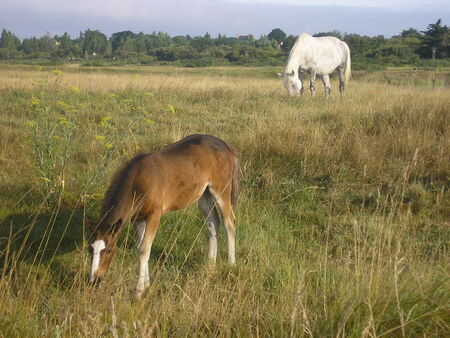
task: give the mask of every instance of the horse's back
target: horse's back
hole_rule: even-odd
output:
[[[235,155],[232,149],[222,140],[214,136],[195,134],[183,139],[143,158],[139,164],[140,167],[135,186],[141,193],[150,194],[161,197],[164,201],[164,209],[173,210],[182,208],[194,202],[201,196],[208,185],[215,185],[221,188],[228,183],[233,174],[235,162]]]
[[[169,163],[175,163],[194,162],[198,168],[207,171],[213,167],[218,162],[231,161],[235,156],[234,152],[223,140],[211,135],[196,134],[194,135],[190,135],[175,143],[167,146],[160,151],[159,155],[164,162]]]
[[[334,71],[339,66],[343,65],[346,59],[346,55],[345,42],[333,36],[315,37],[305,33],[302,33],[299,37],[299,46],[303,51],[303,60],[307,69],[314,68],[318,75],[327,75]]]
[[[192,150],[199,150],[203,152],[213,152],[217,153],[222,152],[232,152],[231,148],[222,140],[219,138],[211,135],[203,134],[193,134],[195,135],[190,135],[175,143],[167,146],[161,150],[161,153],[164,154],[179,156],[189,156]]]

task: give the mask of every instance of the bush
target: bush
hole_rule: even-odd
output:
[[[88,67],[101,67],[105,65],[102,61],[98,60],[88,60],[90,61],[85,61],[81,63],[81,66]]]
[[[195,63],[197,67],[206,67],[213,66],[214,62],[215,63],[213,58],[201,58],[197,60],[196,61]]]
[[[387,65],[379,62],[377,62],[373,59],[365,57],[356,57],[352,59],[352,70],[381,70],[385,69]]]
[[[13,59],[20,59],[24,57],[24,53],[20,51],[8,49],[6,48],[0,48],[0,59],[6,60]]]

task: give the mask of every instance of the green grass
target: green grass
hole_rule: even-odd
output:
[[[0,336],[7,336],[163,336],[447,336],[450,332],[449,245],[450,93],[443,82],[433,88],[432,72],[420,71],[421,82],[409,81],[409,73],[397,70],[375,73],[356,73],[344,98],[339,97],[335,81],[331,99],[325,99],[319,80],[316,97],[288,98],[274,67],[223,67],[199,69],[164,67],[99,67],[90,72],[74,65],[57,67],[62,73],[48,67],[0,65]],[[194,132],[218,135],[240,152],[242,171],[242,194],[237,215],[237,266],[226,265],[226,237],[222,229],[216,270],[207,269],[207,232],[196,206],[163,217],[150,257],[152,285],[139,302],[133,298],[138,266],[132,227],[122,235],[118,254],[103,284],[95,289],[86,285],[90,262],[86,247],[89,234],[83,225],[87,217],[94,219],[112,174],[122,162],[139,152],[156,150]],[[387,86],[385,77],[397,79]]]

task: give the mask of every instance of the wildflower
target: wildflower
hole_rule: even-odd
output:
[[[62,100],[58,100],[56,103],[57,106],[64,110],[68,109],[69,107],[69,105],[63,101]]]
[[[134,79],[138,79],[141,77],[138,75],[133,75],[132,78]]]
[[[36,125],[36,121],[32,120],[28,120],[25,122],[25,126],[28,127],[34,127]]]
[[[145,119],[145,122],[150,125],[154,125],[155,123],[153,120],[149,119]]]
[[[69,124],[69,120],[65,117],[60,117],[58,123],[61,125],[65,125]]]
[[[104,145],[106,149],[110,149],[114,146],[110,143],[107,143]]]
[[[74,93],[77,93],[81,90],[79,88],[75,86],[71,86],[70,89],[70,91]]]
[[[172,104],[168,104],[168,111],[172,113],[173,114],[175,114],[175,108]]]
[[[36,98],[33,98],[31,99],[29,104],[32,106],[36,106],[40,105],[40,100]]]
[[[54,70],[51,72],[57,76],[63,73],[61,70]]]
[[[108,122],[112,119],[111,118],[110,116],[106,116],[104,117],[100,120],[99,125],[102,127],[106,127],[110,126],[110,122]]]
[[[101,135],[96,135],[95,138],[100,141],[105,140],[105,136]]]

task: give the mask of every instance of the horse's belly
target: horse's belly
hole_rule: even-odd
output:
[[[189,182],[183,181],[179,181],[174,184],[171,189],[166,189],[163,207],[164,212],[167,212],[182,209],[196,202],[201,197],[204,192],[206,188],[207,184],[206,182],[196,182],[195,180]]]
[[[316,74],[321,76],[330,74],[339,66],[339,62],[333,61],[329,61],[331,62],[326,62],[320,65],[320,67],[317,67],[316,72]]]
[[[331,53],[332,49],[320,49],[315,52],[314,56],[311,60],[311,63],[315,65],[316,74],[320,76],[331,74],[342,62],[342,55],[339,53]]]

